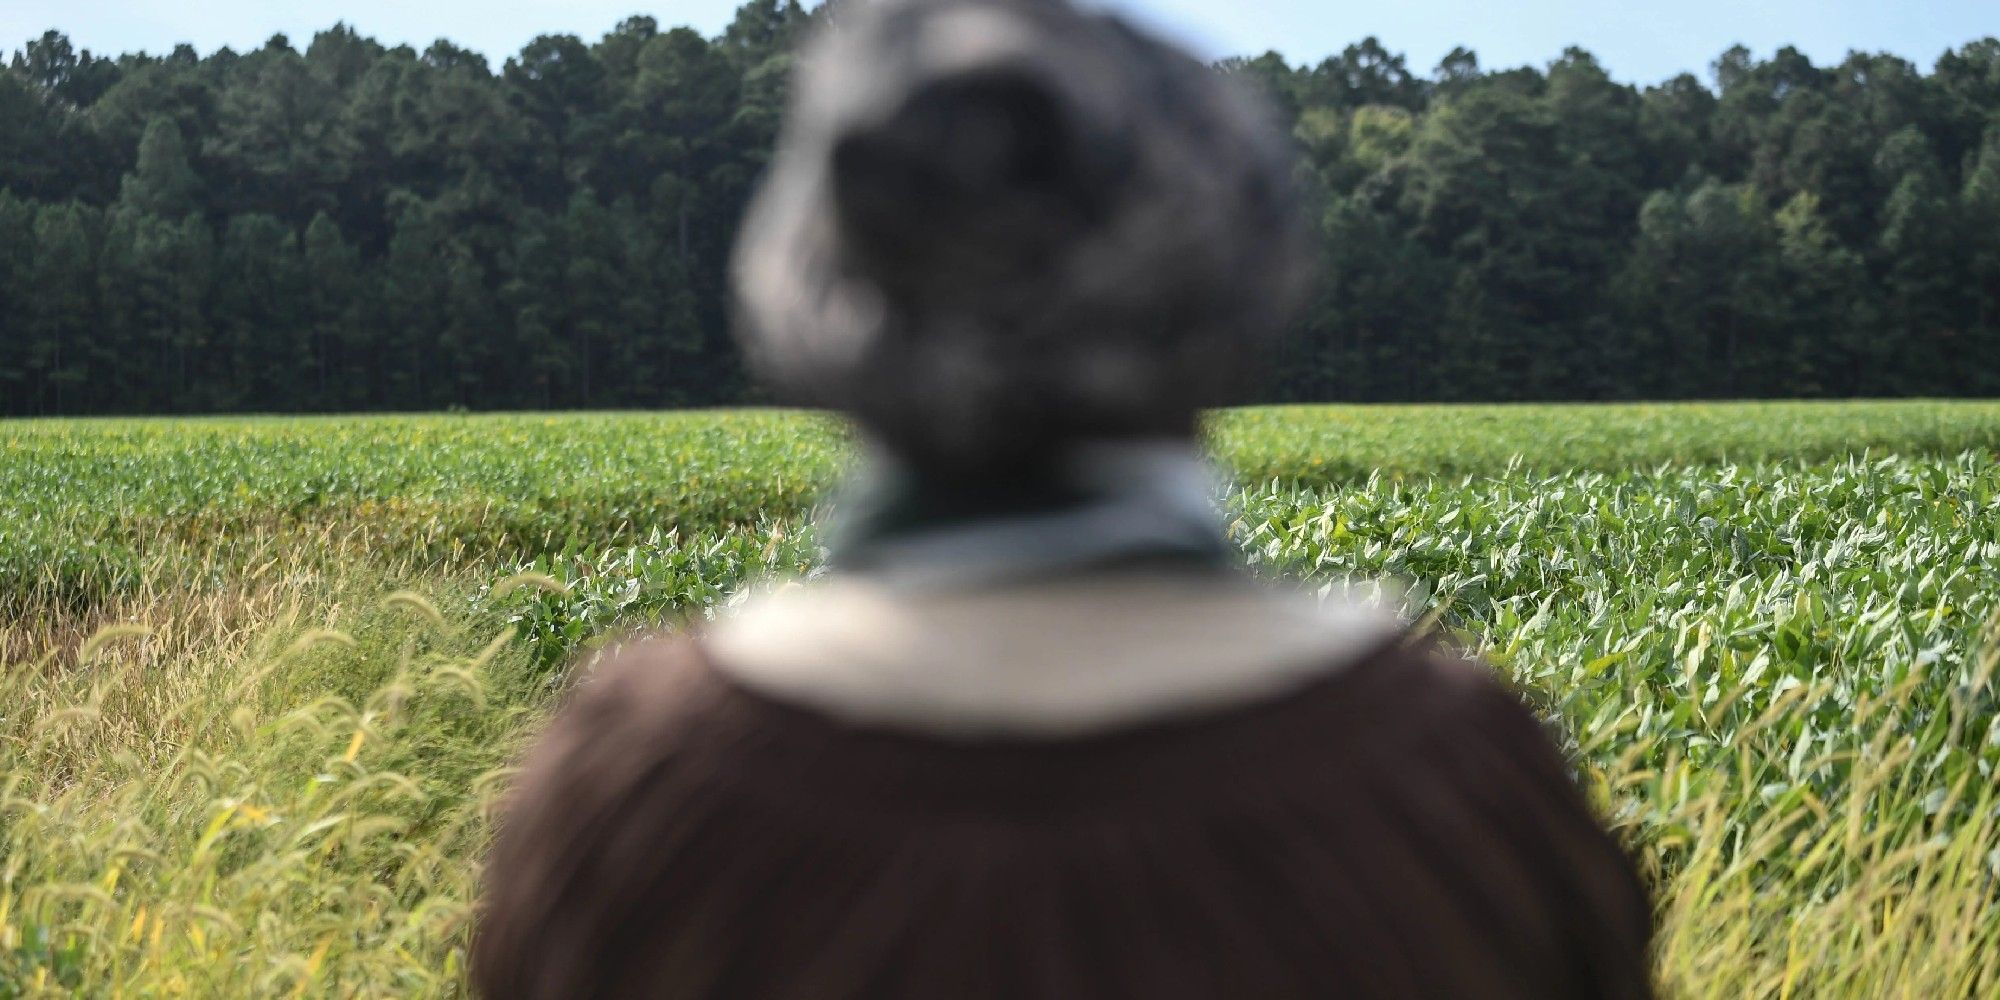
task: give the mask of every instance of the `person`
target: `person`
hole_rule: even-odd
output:
[[[828,531],[830,569],[675,635],[624,644],[583,680],[524,765],[491,849],[471,961],[478,990],[488,998],[1521,997],[1646,997],[1651,909],[1630,863],[1593,816],[1555,744],[1507,687],[1373,601],[1258,582],[1238,565],[1196,444],[1199,412],[1239,393],[1312,271],[1286,145],[1252,98],[1194,59],[1116,19],[1053,0],[883,0],[846,4],[802,54],[779,149],[743,232],[735,271],[746,357],[790,399],[845,411],[861,430],[863,469]]]

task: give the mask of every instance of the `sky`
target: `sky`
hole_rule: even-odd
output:
[[[1515,0],[1510,3],[1438,0],[1092,0],[1124,11],[1212,57],[1277,50],[1296,62],[1314,62],[1369,34],[1408,57],[1412,71],[1425,76],[1454,45],[1472,48],[1487,69],[1544,64],[1573,44],[1593,52],[1619,80],[1652,84],[1686,70],[1708,79],[1708,66],[1725,48],[1741,42],[1762,57],[1789,43],[1821,63],[1836,62],[1852,49],[1895,52],[1928,69],[1942,51],[2000,32],[2000,0]],[[592,41],[631,13],[648,13],[665,26],[687,24],[712,35],[726,24],[738,0],[199,0],[0,0],[0,49],[8,52],[52,27],[68,33],[78,46],[98,52],[163,51],[188,41],[204,54],[223,45],[247,49],[282,31],[302,48],[315,32],[341,19],[383,42],[422,46],[441,36],[487,55],[495,67],[538,33],[572,33]]]

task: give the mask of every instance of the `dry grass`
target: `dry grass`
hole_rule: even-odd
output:
[[[1989,626],[1975,681],[1963,688],[1942,740],[1912,739],[1904,704],[1922,683],[1918,676],[1858,708],[1853,729],[1816,753],[1816,763],[1847,768],[1846,779],[1827,796],[1770,782],[1775,763],[1798,753],[1791,738],[1817,693],[1800,687],[1741,728],[1728,759],[1696,768],[1676,753],[1660,768],[1638,766],[1650,747],[1628,744],[1611,767],[1590,774],[1605,808],[1627,814],[1640,858],[1656,882],[1661,921],[1656,957],[1664,995],[1676,997],[1987,997],[2000,992],[2000,890],[1994,879],[2000,859],[2000,794],[1977,768],[1957,768],[1950,748],[1971,716],[1969,702],[1991,696],[1990,678],[2000,663],[2000,615]],[[1616,743],[1622,734],[1614,729],[1585,734],[1594,744]]]
[[[546,695],[506,654],[504,635],[478,635],[413,594],[393,592],[395,574],[361,562],[330,576],[321,551],[282,549],[211,591],[165,587],[134,592],[89,620],[58,614],[12,626],[13,644],[46,643],[33,661],[9,655],[0,683],[0,867],[0,997],[46,995],[135,996],[463,996],[463,949],[489,805],[504,783],[505,765]],[[89,623],[103,626],[79,642],[76,631]]]

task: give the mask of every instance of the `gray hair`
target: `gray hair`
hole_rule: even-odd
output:
[[[793,101],[768,180],[752,206],[734,260],[739,335],[754,370],[796,401],[846,410],[872,436],[921,470],[977,476],[1032,463],[1084,439],[1187,435],[1200,408],[1226,402],[1302,295],[1310,258],[1287,145],[1260,104],[1223,75],[1114,17],[1082,13],[1062,0],[860,0],[819,32],[799,57]]]

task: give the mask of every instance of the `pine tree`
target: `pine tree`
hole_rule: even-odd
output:
[[[229,196],[224,207],[233,214],[263,213],[302,226],[314,210],[333,208],[331,195],[346,173],[354,140],[346,131],[333,84],[311,71],[304,59],[278,36],[263,49],[243,57],[217,104],[217,130],[204,149],[219,171]]]
[[[34,261],[36,209],[34,205],[16,198],[0,187],[0,415],[20,415],[31,411],[32,400],[30,356],[34,291],[31,284]]]
[[[359,253],[345,239],[336,222],[325,212],[316,214],[306,230],[302,250],[305,289],[304,320],[308,328],[315,407],[325,409],[342,409],[368,405],[368,400],[351,394],[352,382],[366,374],[366,368],[356,363],[370,352],[363,330],[357,321],[362,277]]]
[[[165,251],[172,274],[175,293],[170,311],[172,360],[164,369],[172,372],[170,411],[185,411],[195,408],[199,400],[194,381],[194,363],[208,345],[212,329],[211,301],[215,283],[215,236],[203,219],[192,214],[184,218],[172,234],[172,243]]]
[[[1848,397],[1861,394],[1868,383],[1867,373],[1880,365],[1878,338],[1867,299],[1867,272],[1861,256],[1844,246],[1820,212],[1820,198],[1802,191],[1775,214],[1782,274],[1779,284],[1785,294],[1779,316],[1785,332],[1778,347],[1785,382],[1767,389],[1771,394]]]
[[[532,131],[531,141],[537,148],[536,183],[529,188],[529,201],[541,207],[552,207],[592,171],[612,123],[607,112],[609,95],[605,68],[590,49],[572,35],[536,37],[517,58],[508,60],[503,71],[511,103],[521,112]]]
[[[92,412],[103,402],[89,394],[93,333],[97,330],[96,247],[100,214],[89,206],[68,202],[44,205],[37,214],[34,227],[34,262],[29,271],[32,294],[28,311],[26,365],[36,413]]]
[[[564,327],[569,318],[569,302],[563,279],[564,265],[569,253],[561,217],[533,209],[523,214],[511,255],[512,269],[500,292],[512,317],[515,345],[511,355],[527,369],[523,380],[529,394],[522,403],[544,409],[571,405],[571,384],[574,365]]]
[[[67,193],[64,188],[75,179],[66,177],[62,168],[64,149],[61,116],[53,109],[49,100],[18,72],[0,71],[0,189],[29,197],[52,199]]]
[[[769,59],[787,52],[808,20],[806,12],[797,0],[748,0],[739,7],[721,39],[720,47],[738,60],[739,64],[747,68],[759,65]]]
[[[500,353],[497,347],[506,339],[503,319],[494,305],[495,297],[489,287],[487,271],[468,247],[456,243],[448,245],[444,262],[445,320],[436,345],[441,359],[449,360],[449,378],[445,383],[442,404],[466,408],[482,404],[487,398],[504,397],[504,393],[487,389],[506,380],[493,366]]]
[[[1973,321],[1962,356],[1975,359],[2000,357],[2000,123],[1988,131],[1966,179],[1959,201],[1958,216],[1969,246],[1963,262],[1968,276]],[[1974,363],[1964,366],[1968,379],[1965,390],[1983,396],[2000,395],[2000,365]],[[1995,45],[1995,92],[2000,95],[2000,45]]]
[[[1893,135],[1877,157],[1877,169],[1894,184],[1882,211],[1875,252],[1882,291],[1882,318],[1894,343],[1892,374],[1879,389],[1892,394],[1964,391],[1959,353],[1966,284],[1957,234],[1958,220],[1927,140],[1912,127]]]
[[[135,170],[126,176],[121,187],[120,203],[127,208],[164,219],[177,221],[196,209],[201,183],[189,165],[180,130],[173,119],[157,116],[148,126],[140,143]]]
[[[403,197],[395,203],[396,223],[383,265],[381,335],[378,352],[370,362],[381,375],[382,405],[392,409],[418,409],[442,405],[447,400],[434,384],[433,368],[448,370],[453,360],[437,356],[448,304],[444,237],[431,204]]]
[[[303,284],[297,242],[290,229],[274,216],[254,213],[233,217],[218,250],[216,269],[218,285],[215,307],[216,343],[222,353],[220,363],[206,373],[219,408],[281,411],[305,408],[300,389],[310,385],[312,366],[301,308]]]
[[[170,276],[161,270],[155,249],[160,242],[154,229],[172,227],[149,213],[121,206],[108,213],[106,229],[95,272],[101,321],[92,335],[93,348],[102,354],[106,366],[98,371],[95,388],[136,411],[156,410],[162,401],[153,397],[154,381],[149,375],[160,352],[159,345],[171,335],[164,307],[173,295]]]

